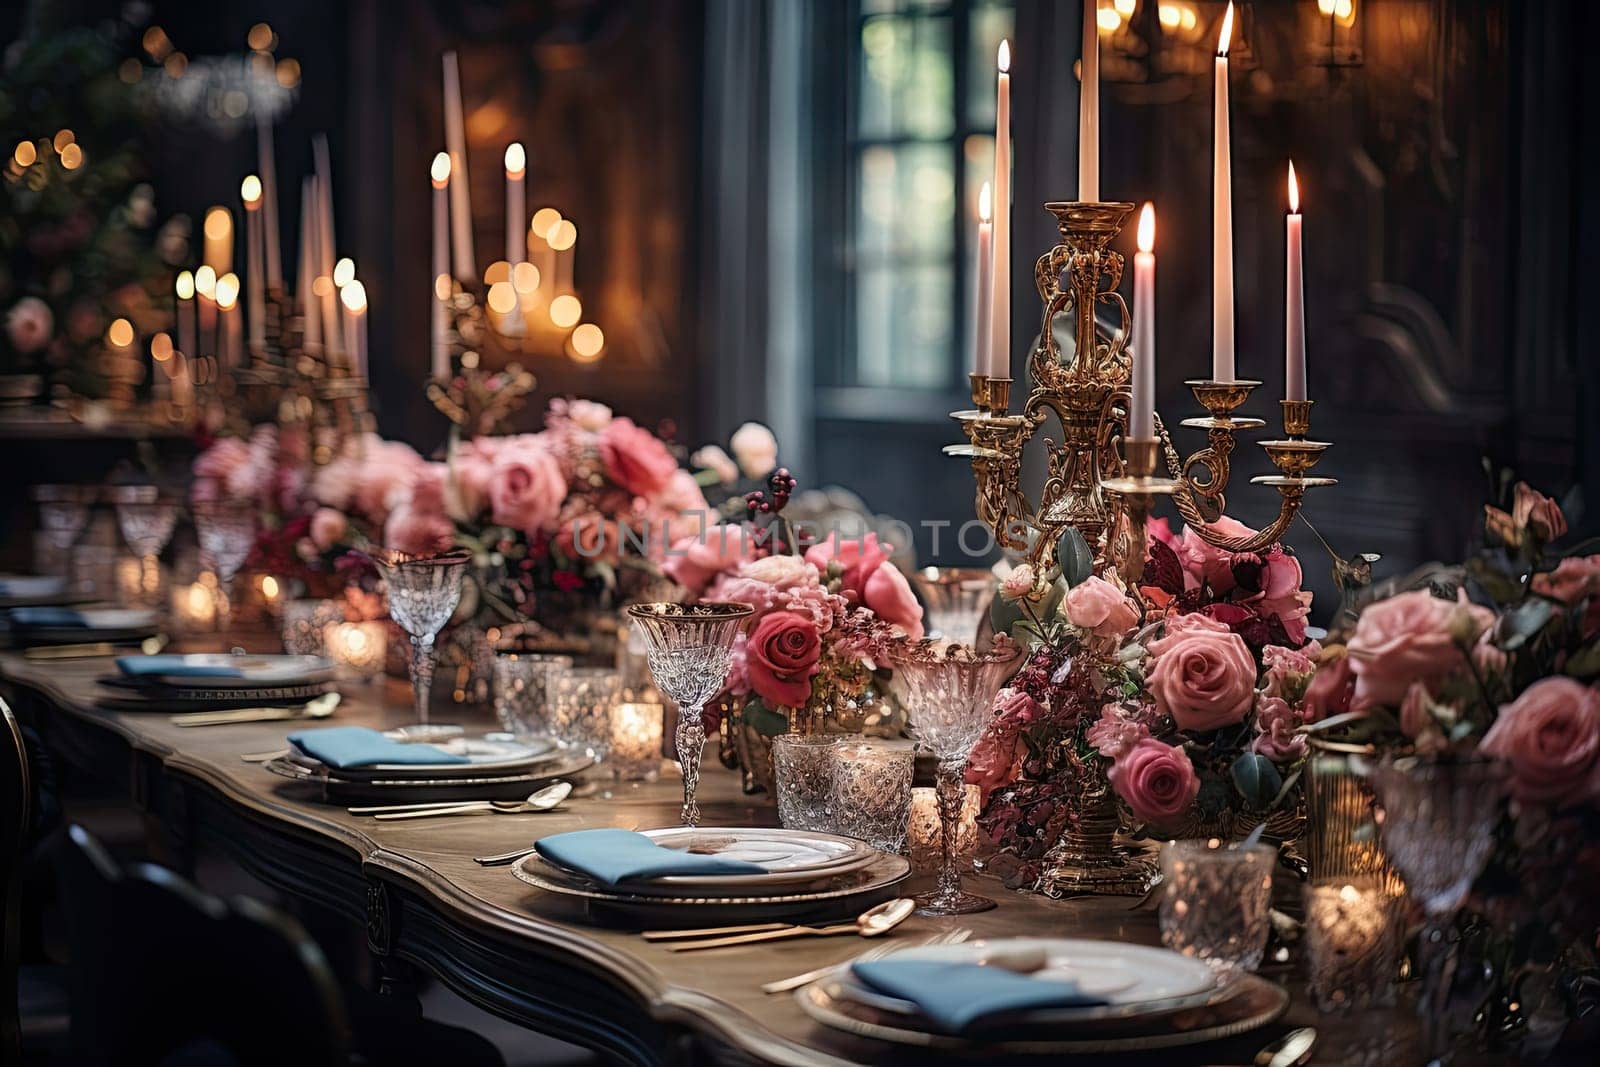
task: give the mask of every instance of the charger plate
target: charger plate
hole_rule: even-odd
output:
[[[911,869],[905,857],[875,851],[871,862],[858,869],[828,876],[809,886],[758,888],[760,882],[742,895],[709,894],[686,891],[676,895],[659,895],[605,887],[582,875],[549,863],[535,853],[516,861],[511,870],[518,879],[545,892],[580,900],[602,914],[616,914],[627,920],[668,926],[703,925],[725,918],[805,921],[856,913],[894,895],[895,888],[907,879]]]
[[[534,739],[526,742],[494,740],[483,737],[460,736],[433,743],[437,748],[465,757],[468,763],[404,764],[335,768],[291,747],[289,759],[314,771],[324,771],[329,777],[350,781],[408,781],[414,779],[482,778],[489,776],[526,773],[555,750],[555,743],[547,739]]]
[[[809,885],[824,877],[858,869],[872,862],[877,850],[856,839],[827,833],[766,827],[677,827],[642,831],[654,844],[697,854],[713,855],[754,863],[767,869],[765,874],[707,875],[681,875],[665,876],[640,885],[637,891],[651,895],[679,895],[685,892],[730,893],[741,896],[757,880],[763,887]]]
[[[557,780],[571,780],[598,762],[589,756],[567,757],[563,754],[535,764],[524,772],[513,774],[492,774],[470,777],[353,780],[334,777],[325,768],[313,769],[283,756],[260,764],[265,770],[281,777],[315,786],[320,800],[339,805],[367,803],[399,804],[417,802],[491,800],[520,800],[536,790]]]
[[[1196,1006],[1078,1024],[1064,1035],[1060,1024],[1015,1023],[984,1039],[954,1036],[919,1026],[918,1018],[859,1003],[844,995],[839,978],[825,979],[797,990],[794,997],[803,1011],[823,1026],[892,1044],[951,1052],[1017,1055],[1065,1055],[1106,1054],[1170,1048],[1223,1039],[1264,1027],[1281,1017],[1291,1003],[1287,989],[1255,975],[1242,975],[1227,986],[1221,998]]]

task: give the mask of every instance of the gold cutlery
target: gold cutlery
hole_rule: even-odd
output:
[[[321,719],[331,716],[341,701],[341,694],[334,692],[321,695],[298,707],[263,707],[216,711],[181,713],[170,716],[169,722],[181,727],[196,727],[258,722],[279,721],[302,719]]]
[[[876,944],[860,954],[840,963],[818,968],[787,978],[764,983],[761,988],[766,995],[787,992],[809,984],[856,963],[878,960],[903,949],[962,943],[969,939],[973,932],[970,928],[958,928],[923,939],[915,944],[902,944],[898,942],[887,942]]]
[[[275,759],[285,758],[290,755],[290,750],[286,748],[267,752],[258,753],[242,754],[240,758],[247,763],[262,763],[269,762]]]
[[[780,922],[709,928],[699,928],[675,930],[645,931],[641,934],[644,940],[652,942],[699,939],[733,934],[763,932],[791,928],[795,924]]]
[[[680,952],[695,951],[760,942],[807,937],[824,937],[854,934],[864,937],[881,936],[898,926],[914,912],[916,905],[910,898],[897,898],[880,904],[863,913],[853,922],[823,927],[802,926],[798,925],[770,931],[748,933],[697,941],[675,942],[668,945],[669,951]]]
[[[1251,1061],[1249,1067],[1298,1067],[1308,1061],[1317,1043],[1318,1033],[1314,1027],[1304,1027],[1292,1030],[1262,1048]]]
[[[53,661],[109,657],[133,652],[135,646],[125,642],[119,643],[102,641],[98,642],[33,647],[22,650],[24,658],[35,661]],[[157,634],[140,642],[137,648],[140,653],[146,655],[156,655],[170,640],[165,634]]]

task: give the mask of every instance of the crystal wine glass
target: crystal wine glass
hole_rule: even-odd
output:
[[[1436,760],[1411,757],[1380,762],[1369,769],[1368,777],[1381,808],[1378,819],[1383,850],[1405,882],[1407,893],[1421,905],[1428,923],[1421,940],[1423,988],[1418,1004],[1430,1056],[1441,1061],[1448,1054],[1452,1038],[1446,1011],[1454,968],[1449,963],[1454,951],[1448,932],[1453,918],[1488,861],[1494,845],[1494,828],[1502,812],[1504,773],[1502,766],[1489,760]]]
[[[218,581],[218,619],[224,624],[231,610],[233,581],[254,546],[257,530],[257,512],[253,505],[229,501],[198,501],[191,508],[197,536],[201,566],[215,574]]]
[[[695,799],[705,735],[702,715],[705,704],[721,690],[732,662],[732,645],[739,628],[754,610],[743,603],[712,602],[684,605],[658,602],[630,606],[629,615],[637,622],[648,644],[647,661],[657,688],[681,707],[675,737],[683,784],[682,823],[687,826],[698,826],[699,812]]]
[[[993,900],[962,892],[958,845],[966,763],[973,747],[991,720],[993,700],[1021,656],[1020,646],[1001,639],[988,652],[980,653],[970,646],[930,638],[896,645],[893,656],[896,677],[906,690],[910,731],[917,741],[938,758],[936,782],[941,822],[941,865],[934,892],[917,896],[919,913],[931,915],[965,914],[995,907]]]
[[[156,590],[160,555],[165,549],[174,531],[179,515],[178,503],[168,498],[163,498],[158,488],[151,485],[122,485],[108,488],[107,497],[114,505],[120,530],[126,543],[139,559],[141,568],[140,589],[146,592]]]
[[[461,597],[463,580],[472,558],[468,550],[458,549],[436,555],[417,556],[390,549],[378,549],[370,556],[385,580],[390,616],[411,637],[413,648],[410,667],[417,722],[428,724],[429,701],[435,665],[434,639],[456,610]]]
[[[42,484],[31,487],[30,494],[38,509],[40,530],[51,551],[52,557],[46,570],[54,570],[64,574],[71,574],[71,561],[67,554],[73,545],[82,534],[89,520],[91,506],[97,498],[96,487],[68,484]]]
[[[989,569],[979,568],[929,566],[916,571],[913,577],[927,607],[927,620],[930,634],[961,642],[975,642],[984,615],[988,610],[999,581]]]

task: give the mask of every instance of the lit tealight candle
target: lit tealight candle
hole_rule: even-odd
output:
[[[621,703],[615,707],[611,718],[612,750],[608,761],[619,778],[631,780],[653,780],[659,773],[662,754],[664,707],[658,703]]]
[[[323,632],[324,653],[339,666],[361,680],[370,681],[382,674],[387,658],[387,638],[385,624],[381,621],[340,622],[327,625]]]
[[[215,579],[208,574],[203,574],[196,583],[180,586],[172,591],[172,615],[175,628],[181,632],[197,633],[214,629],[217,621],[219,591],[215,584]]]

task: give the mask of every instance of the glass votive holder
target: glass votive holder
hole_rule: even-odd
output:
[[[574,668],[550,671],[545,680],[548,696],[549,720],[552,735],[563,747],[603,761],[609,756],[612,741],[611,720],[613,709],[621,697],[621,676],[616,670],[605,668]]]
[[[1269,929],[1269,908],[1276,849],[1265,844],[1236,849],[1215,839],[1170,841],[1161,850],[1160,861],[1164,886],[1158,915],[1164,945],[1222,970],[1235,969],[1253,971],[1262,961]]]
[[[1392,1004],[1404,936],[1400,899],[1377,877],[1307,885],[1304,890],[1305,922],[1304,928],[1308,973],[1308,987],[1313,1003],[1324,1012]]]
[[[829,756],[839,741],[838,736],[784,734],[773,737],[771,746],[780,823],[784,828],[833,833],[836,827],[831,805],[832,768]]]
[[[905,848],[911,801],[914,755],[914,746],[908,741],[872,740],[837,744],[829,752],[828,759],[831,769],[831,799],[829,804],[837,832],[857,838],[880,850],[898,852]]]
[[[660,774],[665,707],[659,703],[624,702],[616,705],[611,716],[611,750],[609,761],[614,775],[620,779],[636,781],[654,781]]]
[[[346,674],[362,681],[372,681],[383,674],[387,660],[387,625],[382,621],[338,622],[328,624],[323,631],[323,652]]]
[[[218,621],[218,609],[222,595],[213,575],[204,572],[195,583],[179,585],[171,592],[170,616],[173,629],[179,633],[192,634],[211,632],[216,629]]]
[[[285,603],[281,616],[281,634],[285,652],[294,655],[324,655],[325,631],[331,624],[344,622],[344,609],[335,601],[323,599],[299,599]]]
[[[551,672],[571,670],[573,659],[566,655],[503,651],[495,655],[493,671],[494,678],[493,701],[497,718],[502,728],[522,741],[548,736],[551,732],[548,714],[549,697],[546,682]]]
[[[910,813],[907,828],[907,852],[914,874],[937,874],[942,862],[942,824],[936,790],[930,787],[917,787],[911,791]],[[970,862],[975,851],[977,839],[976,818],[979,812],[981,792],[979,785],[967,784],[964,788],[964,796],[957,836],[957,858],[964,863]]]

